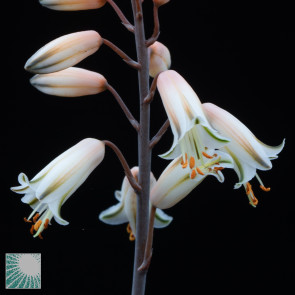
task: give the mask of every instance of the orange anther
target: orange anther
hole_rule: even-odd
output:
[[[35,224],[40,215],[39,213],[36,213],[34,217],[33,216],[33,221]]]
[[[203,151],[202,153],[204,157],[205,156],[207,158],[211,159],[214,157],[207,154],[207,153]]]
[[[197,175],[196,170],[192,170],[190,177],[192,179],[194,179]]]
[[[270,187],[266,188],[265,186],[261,185],[260,186],[260,187],[263,191],[268,192],[272,189]]]
[[[246,184],[246,193],[247,195],[251,193],[252,192],[253,193],[251,184],[248,182]]]
[[[189,162],[190,169],[193,169],[195,165],[195,161],[194,157],[190,157],[190,164]]]
[[[251,184],[248,181],[246,184],[246,194],[247,194],[250,201],[250,204],[256,206],[258,203],[258,201],[254,194],[254,192],[253,192]]]
[[[40,221],[39,219],[37,223],[35,223],[34,228],[35,231],[37,231],[41,225],[42,223],[41,219]]]
[[[49,219],[46,219],[44,223],[44,229],[46,229],[47,228],[49,223]]]
[[[202,175],[204,175],[204,174],[201,170],[200,168],[196,167],[197,172]]]
[[[34,225],[32,225],[30,229],[30,232],[33,236],[34,232]]]
[[[135,239],[135,237],[133,233],[131,232],[129,236],[129,240],[132,241],[136,240]]]
[[[129,222],[126,229],[127,231],[127,233],[132,233],[132,230],[130,225]]]
[[[224,167],[214,167],[215,172],[216,171],[219,171],[224,169]]]
[[[185,152],[185,161],[183,161],[183,158],[181,162],[182,168],[186,168],[188,164],[187,155]]]
[[[28,223],[32,223],[32,221],[27,219],[28,218],[24,217],[24,221]]]
[[[39,238],[43,240],[43,238],[41,234],[41,232],[38,236]]]

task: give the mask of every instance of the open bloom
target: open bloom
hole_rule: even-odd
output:
[[[26,194],[22,197],[21,201],[28,204],[32,207],[33,211],[25,221],[30,222],[32,217],[34,223],[31,228],[32,235],[36,231],[34,237],[38,236],[42,238],[41,233],[48,226],[53,216],[57,223],[64,225],[69,224],[60,216],[60,211],[61,207],[66,201],[78,188],[87,178],[90,174],[104,158],[105,148],[104,143],[96,139],[88,138],[83,140],[63,153],[52,161],[31,180],[23,173],[20,173],[18,179],[21,186],[12,187],[11,190],[20,194]]]
[[[96,9],[101,7],[105,5],[106,1],[107,0],[39,0],[40,4],[48,8],[55,10],[70,11],[83,10]]]
[[[151,77],[155,77],[159,72],[165,71],[169,69],[171,65],[171,58],[170,53],[167,47],[161,43],[157,41],[155,43],[150,46],[149,47],[150,62],[149,69],[149,74]]]
[[[115,225],[124,223],[128,222],[127,230],[129,234],[129,239],[134,241],[136,230],[136,216],[137,200],[137,196],[130,184],[126,176],[125,176],[122,184],[121,191],[115,191],[115,196],[119,203],[115,205],[100,213],[99,218],[102,221],[108,224]],[[155,214],[154,228],[162,228],[168,226],[171,222],[173,218],[164,213],[163,211],[157,208]],[[139,168],[135,167],[130,170],[136,179],[137,179]],[[150,180],[151,189],[155,186],[156,180],[151,172],[151,182]]]
[[[66,97],[74,97],[98,94],[106,89],[107,81],[101,74],[91,71],[75,67],[71,67],[62,71],[46,74],[38,74],[32,77],[30,81],[32,85],[42,92],[51,95]]]
[[[203,181],[207,175],[213,175],[221,182],[225,181],[221,170],[225,168],[233,168],[233,162],[231,157],[227,154],[220,151],[216,151],[213,159],[210,159],[202,165],[198,167],[198,172],[193,178],[191,175],[191,170],[188,166],[184,168],[182,166],[182,156],[178,157],[171,162],[162,173],[158,180],[151,190],[150,200],[154,206],[163,209],[170,208],[187,196],[191,191]]]
[[[258,202],[254,195],[249,182],[256,175],[262,189],[266,191],[270,191],[270,188],[266,188],[256,172],[256,169],[263,170],[268,170],[272,168],[271,160],[275,159],[284,147],[284,141],[278,146],[273,147],[265,144],[258,140],[252,132],[241,122],[230,113],[211,103],[204,103],[203,106],[204,111],[211,125],[224,136],[230,138],[230,143],[223,147],[223,150],[229,154],[234,159],[234,168],[239,178],[239,182],[235,186],[236,189],[243,185],[245,188],[251,205],[255,207]]]
[[[90,30],[89,31],[85,31],[68,34],[58,38],[50,42],[37,51],[31,58],[29,58],[25,65],[25,69],[30,72],[38,74],[43,74],[55,72],[62,70],[75,65],[84,59],[98,50],[104,41],[96,31]]]
[[[170,122],[171,128],[174,136],[174,140],[171,149],[165,154],[160,156],[167,159],[173,159],[182,154],[182,161],[180,161],[183,169],[189,166],[191,173],[191,178],[195,178],[197,174],[206,173],[207,170],[200,168],[206,166],[207,161],[218,163],[219,158],[216,153],[215,149],[223,146],[229,142],[229,139],[221,135],[211,127],[203,111],[201,103],[197,95],[186,81],[176,72],[172,70],[168,70],[159,74],[157,82],[157,86]]]

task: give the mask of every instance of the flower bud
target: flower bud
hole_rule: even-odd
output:
[[[31,78],[30,83],[40,91],[47,94],[52,95],[66,97],[74,97],[90,95],[97,94],[105,90],[107,82],[105,78],[101,74],[91,71],[79,68],[72,67],[58,72],[46,74],[38,74]]]
[[[40,49],[29,59],[25,65],[25,69],[30,72],[39,74],[43,74],[55,72],[65,69],[74,65],[78,63],[90,55],[97,51],[103,42],[103,40],[99,34],[95,31],[85,31],[68,34],[58,38],[50,42]]]
[[[166,4],[171,0],[153,0],[155,6],[159,7],[165,4]]]
[[[150,64],[149,73],[151,77],[155,77],[159,72],[165,71],[169,69],[171,65],[171,58],[170,53],[167,47],[161,43],[157,41],[154,44],[149,47],[150,57]]]
[[[101,7],[105,5],[106,1],[107,0],[39,0],[40,4],[48,8],[55,10],[70,11],[83,10],[96,9]]]

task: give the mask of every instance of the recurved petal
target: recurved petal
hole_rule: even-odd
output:
[[[52,95],[66,97],[76,97],[97,94],[105,90],[106,89],[107,81],[101,74],[83,69],[74,67],[70,67],[70,68],[57,72],[46,74],[38,74],[31,78],[30,83],[40,91],[47,94]]]
[[[106,1],[107,0],[39,0],[40,4],[48,8],[55,10],[70,11],[83,10],[96,9],[101,7],[105,5]]]
[[[27,61],[25,65],[25,69],[33,73],[42,74],[50,73],[59,71],[75,65],[85,58],[97,51],[103,42],[101,36],[95,31],[89,30],[91,31],[86,31],[78,32],[62,36],[50,42],[40,49]]]
[[[161,209],[157,208],[155,213],[155,217],[154,226],[156,228],[162,228],[166,227],[172,222],[173,218],[162,211]]]
[[[126,214],[124,210],[124,206],[123,203],[119,203],[105,210],[100,213],[99,218],[101,221],[107,224],[114,225],[116,225],[128,222],[128,219]]]

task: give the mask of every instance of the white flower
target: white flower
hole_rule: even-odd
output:
[[[137,196],[130,184],[126,176],[125,176],[122,183],[121,191],[115,191],[115,196],[119,203],[107,209],[100,213],[99,218],[102,221],[108,224],[115,225],[129,222],[128,223],[127,230],[130,235],[129,237],[130,241],[135,239],[136,227],[136,216],[137,200]],[[154,228],[162,228],[168,226],[171,222],[173,218],[164,213],[163,211],[157,208],[155,214]],[[137,167],[133,167],[131,171],[133,175],[137,180],[139,168]],[[156,182],[156,180],[151,172],[151,190]],[[151,203],[150,208],[151,210]]]
[[[32,85],[42,92],[51,95],[66,97],[74,97],[98,94],[106,89],[107,81],[101,74],[91,71],[75,67],[71,67],[57,72],[46,74],[38,74],[32,77],[30,81]]]
[[[40,4],[46,7],[54,10],[71,11],[81,10],[96,9],[101,7],[105,5],[106,1],[107,0],[39,0]]]
[[[104,41],[96,31],[90,30],[89,31],[85,31],[68,34],[60,37],[50,42],[37,51],[31,58],[29,58],[25,65],[25,69],[30,72],[38,74],[45,74],[59,71],[75,65],[84,59],[98,50]]]
[[[221,170],[225,168],[232,168],[233,166],[232,158],[225,153],[219,151],[215,151],[214,158],[208,160],[202,165],[197,168],[198,172],[193,176],[191,170],[188,166],[183,168],[181,164],[182,160],[182,156],[180,156],[171,162],[162,173],[158,180],[151,190],[151,201],[154,206],[163,209],[170,208],[187,196],[192,190],[204,180],[207,175],[213,175],[221,182],[225,181]]]
[[[229,139],[221,135],[211,127],[202,109],[201,103],[197,95],[186,81],[176,72],[172,70],[162,72],[158,77],[157,86],[160,94],[167,114],[169,119],[172,131],[174,136],[174,140],[171,149],[161,157],[172,160],[182,154],[182,159],[181,164],[183,168],[190,167],[191,171],[191,176],[193,179],[198,172],[200,166],[204,167],[209,158],[210,162],[215,157],[216,163],[218,158],[214,156],[216,154],[215,149],[223,146],[229,142]]]
[[[280,153],[284,146],[284,141],[278,146],[273,147],[265,144],[258,140],[252,132],[241,122],[231,114],[228,112],[211,103],[204,103],[203,106],[204,111],[211,125],[222,135],[228,137],[231,141],[222,149],[226,152],[234,159],[234,168],[239,178],[239,182],[235,184],[235,188],[239,188],[243,184],[245,188],[251,205],[255,207],[258,202],[254,195],[249,182],[255,175],[260,183],[260,187],[265,191],[269,191],[271,189],[265,187],[256,172],[257,169],[262,170],[268,170],[272,168],[271,160],[276,159],[278,154]]]
[[[33,216],[34,225],[32,225],[31,231],[32,235],[35,229],[36,232],[34,237],[38,236],[41,237],[41,232],[46,228],[53,216],[57,223],[64,225],[69,224],[60,216],[60,211],[61,207],[66,201],[78,188],[87,178],[92,171],[97,167],[104,158],[105,146],[103,142],[92,138],[88,138],[83,140],[63,153],[52,161],[31,180],[23,173],[20,173],[18,179],[21,185],[16,187],[12,187],[11,190],[20,194],[26,194],[22,197],[21,201],[28,204],[34,209],[26,221],[31,222],[30,220]]]

